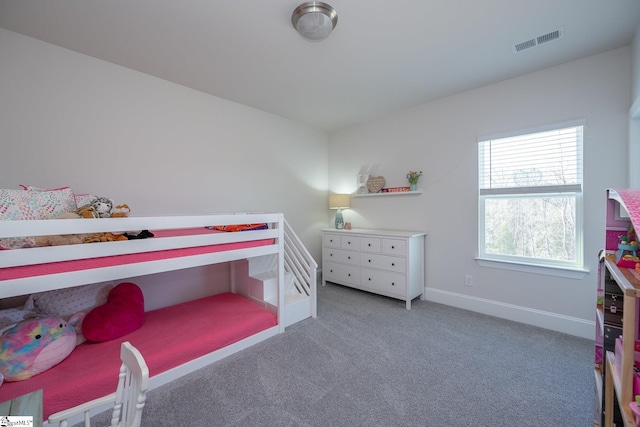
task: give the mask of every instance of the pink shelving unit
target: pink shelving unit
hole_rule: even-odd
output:
[[[634,355],[640,322],[640,274],[634,270],[635,262],[619,265],[619,255],[618,251],[622,236],[631,236],[635,241],[635,231],[640,224],[640,190],[634,189],[607,190],[606,208],[605,246],[601,252],[598,273],[595,360],[595,370],[596,410],[594,418],[594,425],[613,426],[614,415],[618,414],[617,421],[626,426],[636,426],[636,418],[630,405],[640,391],[634,392]],[[615,350],[615,340],[622,336],[622,346]]]

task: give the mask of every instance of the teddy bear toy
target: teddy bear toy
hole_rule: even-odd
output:
[[[19,322],[4,332],[0,338],[0,373],[7,382],[26,380],[51,368],[66,359],[75,348],[77,340],[76,332],[70,323],[56,316],[42,315],[37,315]]]
[[[89,205],[85,205],[77,209],[76,213],[82,217],[82,218],[86,218],[90,219],[95,218],[99,218],[99,214],[98,213],[93,206]]]
[[[113,201],[105,197],[97,197],[93,199],[90,205],[94,208],[100,218],[111,218],[111,212],[113,208]]]
[[[36,236],[34,239],[36,245],[40,247],[49,246],[67,245],[74,244],[82,244],[86,238],[87,234],[66,234],[64,235],[52,235]],[[77,219],[82,218],[79,214],[72,212],[65,212],[55,218],[56,219]]]
[[[127,236],[123,234],[119,234],[110,232],[95,232],[97,233],[92,233],[88,235],[84,239],[83,243],[95,243],[117,241],[121,241],[128,240]]]
[[[130,213],[130,209],[128,205],[126,204],[121,204],[114,207],[110,217],[112,217],[116,218],[121,217],[128,217]]]

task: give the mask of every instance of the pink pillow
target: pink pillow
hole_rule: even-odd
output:
[[[140,328],[144,322],[144,298],[142,292],[138,286],[133,283],[123,282],[114,287],[109,293],[106,303],[91,310],[84,318],[82,322],[82,333],[88,341],[99,342],[112,340],[123,336]]]

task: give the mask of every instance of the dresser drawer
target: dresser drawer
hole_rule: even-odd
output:
[[[357,251],[360,247],[360,238],[355,236],[351,236],[350,235],[346,236],[339,236],[341,237],[340,242],[340,247],[344,249],[348,249]]]
[[[369,254],[361,253],[361,267],[374,268],[399,273],[406,273],[406,259],[402,258],[375,254]]]
[[[345,265],[328,262],[323,263],[323,280],[360,286],[360,268],[356,266]]]
[[[382,253],[392,255],[406,256],[406,241],[402,240],[390,239],[382,239]]]
[[[387,272],[363,269],[361,275],[361,287],[376,292],[383,292],[389,294],[393,294],[401,297],[405,295],[406,291],[406,276]]]
[[[410,310],[412,300],[424,293],[424,249],[425,233],[404,231],[364,229],[338,230],[331,228],[323,229],[322,246],[322,281],[350,287],[380,294],[405,301],[406,308]]]
[[[379,253],[381,250],[381,238],[362,237],[360,240],[361,245],[360,246],[360,250],[364,252],[370,252]]]
[[[337,234],[324,234],[323,241],[324,247],[328,247],[339,248],[340,246],[340,240],[341,236]]]
[[[342,250],[341,249],[325,248],[324,261],[341,263],[353,265],[359,265],[359,258],[360,256],[358,252]]]

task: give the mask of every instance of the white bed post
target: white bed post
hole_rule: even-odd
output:
[[[278,235],[277,239],[278,245],[278,256],[277,260],[278,266],[277,268],[278,272],[278,325],[281,333],[285,331],[285,286],[284,275],[285,271],[284,266],[284,217],[281,212],[278,216],[278,223],[277,227],[278,231]]]

